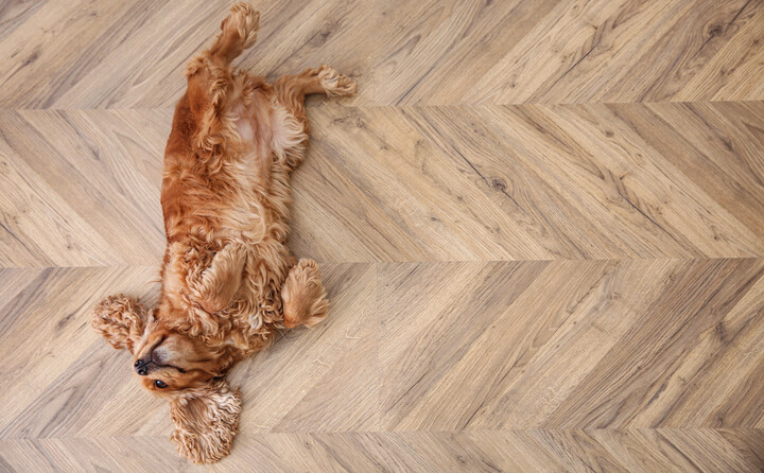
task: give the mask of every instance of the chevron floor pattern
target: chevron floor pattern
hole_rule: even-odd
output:
[[[764,2],[756,0],[418,0],[254,0],[263,17],[259,43],[241,59],[241,67],[271,77],[327,62],[359,82],[359,96],[341,101],[308,100],[313,137],[308,159],[294,177],[294,252],[319,260],[332,303],[328,321],[316,330],[288,332],[272,349],[238,365],[229,377],[245,394],[241,431],[231,455],[218,464],[200,468],[178,458],[168,438],[171,428],[167,405],[144,394],[133,380],[127,356],[108,348],[88,327],[89,310],[100,297],[119,291],[154,300],[164,239],[159,198],[162,153],[188,58],[209,41],[228,9],[228,0],[0,1],[0,420],[0,471],[502,472],[764,472]]]

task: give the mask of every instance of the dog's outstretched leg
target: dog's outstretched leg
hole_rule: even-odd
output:
[[[202,55],[206,55],[220,67],[226,67],[246,49],[252,46],[256,42],[260,15],[251,5],[244,3],[237,3],[232,6],[230,15],[221,23],[221,31],[214,44]]]
[[[292,328],[302,325],[312,328],[325,318],[328,306],[328,301],[318,273],[318,264],[312,259],[301,259],[290,271],[281,289],[284,318],[284,323],[287,328]]]
[[[330,97],[341,96],[349,96],[357,93],[357,84],[347,76],[326,65],[322,66],[316,69],[308,69],[298,75],[288,75],[280,77],[274,84],[279,102],[300,119],[304,118],[304,101],[306,95],[315,94],[324,94]]]
[[[294,170],[303,160],[309,132],[309,123],[307,119],[304,104],[306,95],[315,94],[324,94],[330,97],[341,96],[349,96],[355,94],[357,90],[357,85],[352,79],[328,66],[324,65],[317,69],[308,69],[300,74],[282,76],[273,85],[278,102],[292,115],[297,133],[291,133],[302,138],[283,148],[285,156],[285,164],[288,171]]]
[[[355,82],[347,76],[338,72],[333,68],[327,65],[323,65],[317,69],[308,69],[298,76],[302,84],[304,95],[315,94],[324,94],[330,97],[343,96],[349,96],[357,93],[357,86]]]
[[[230,14],[221,24],[221,32],[211,47],[189,61],[186,72],[188,83],[187,95],[180,102],[187,100],[189,110],[197,127],[194,143],[203,159],[207,160],[225,154],[227,145],[239,139],[222,118],[231,105],[240,101],[243,87],[240,79],[238,83],[230,62],[255,43],[259,26],[259,13],[246,3],[235,3]],[[210,165],[215,166],[214,158]]]

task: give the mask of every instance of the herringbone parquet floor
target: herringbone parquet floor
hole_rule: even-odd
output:
[[[241,431],[229,458],[211,467],[194,467],[175,454],[167,405],[145,394],[132,377],[129,356],[111,349],[88,327],[90,309],[100,297],[121,291],[152,300],[164,243],[159,198],[161,159],[174,104],[184,89],[183,64],[214,35],[229,6],[229,0],[0,0],[0,453],[0,471],[43,471],[556,472],[566,471],[711,472],[764,472],[764,0],[717,0],[256,0],[263,17],[259,43],[241,59],[241,67],[271,77],[327,62],[357,79],[360,95],[340,101],[309,100],[313,139],[307,161],[294,177],[294,252],[320,260],[332,304],[328,321],[317,330],[287,333],[272,349],[238,365],[229,379],[245,394]]]

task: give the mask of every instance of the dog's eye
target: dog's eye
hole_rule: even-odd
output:
[[[168,386],[167,384],[160,380],[155,380],[154,385],[158,388],[160,389],[165,388]]]

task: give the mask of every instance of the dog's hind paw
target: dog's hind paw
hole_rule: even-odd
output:
[[[309,259],[302,259],[290,271],[281,291],[283,305],[284,323],[287,328],[292,328],[302,325],[312,328],[322,321],[326,316],[328,305],[326,294],[319,276],[317,263]]]
[[[331,97],[336,96],[350,96],[355,94],[358,88],[356,83],[346,75],[340,73],[330,66],[324,65],[318,69],[318,75],[321,85],[324,89],[326,94]]]

